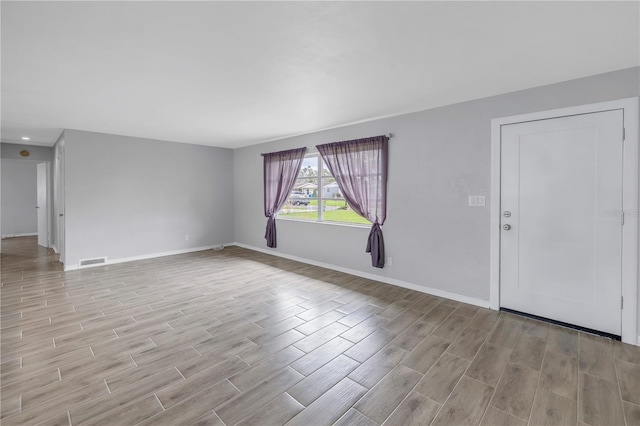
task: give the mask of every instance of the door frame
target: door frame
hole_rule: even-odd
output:
[[[37,168],[40,164],[44,164],[45,172],[44,170],[45,178],[45,188],[46,210],[46,248],[50,248],[52,243],[51,238],[52,232],[51,225],[52,219],[51,184],[51,180],[50,161],[37,161]],[[38,238],[40,233],[40,227],[38,221]]]
[[[490,217],[490,308],[496,310],[500,309],[500,255],[501,169],[501,128],[505,125],[613,110],[623,110],[623,120],[625,131],[623,158],[623,210],[625,214],[625,222],[622,228],[622,295],[624,302],[621,318],[621,338],[623,342],[640,346],[640,338],[637,334],[638,308],[638,295],[639,213],[639,146],[638,133],[639,111],[639,97],[616,100],[499,118],[492,119]]]
[[[66,224],[64,215],[65,211],[65,148],[64,131],[54,146],[53,184],[53,208],[52,225],[55,229],[54,250],[59,255],[59,261],[65,265],[66,259],[66,249],[65,232]]]

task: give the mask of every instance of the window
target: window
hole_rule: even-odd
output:
[[[278,213],[278,217],[299,220],[345,223],[372,225],[369,221],[359,215],[350,208],[340,192],[338,185],[318,153],[314,153],[305,156],[300,173],[286,203]]]

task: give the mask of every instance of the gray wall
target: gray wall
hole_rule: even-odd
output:
[[[36,234],[38,230],[37,221],[37,212],[35,208],[37,201],[37,181],[36,176],[37,161],[2,158],[1,163],[1,206],[2,211],[1,220],[1,237]]]
[[[489,216],[491,119],[513,115],[635,96],[639,95],[639,68],[624,70],[395,117],[238,149],[234,151],[235,238],[237,242],[265,249],[262,197],[262,166],[260,153],[382,134],[391,132],[388,192],[388,216],[383,229],[388,257],[393,256],[393,265],[380,270],[370,266],[370,259],[364,250],[369,229],[324,224],[278,220],[278,252],[418,285],[451,292],[485,301],[489,301]],[[487,208],[468,207],[468,195],[486,195]]]
[[[5,143],[4,142],[0,144],[0,156],[4,159],[14,159],[27,160],[41,162],[53,161],[53,147],[47,147],[39,146]],[[19,153],[23,150],[28,150],[30,153],[29,157],[22,157]]]
[[[2,167],[2,198],[0,206],[2,235],[13,235],[23,233],[14,230],[19,229],[32,229],[28,233],[37,233],[37,213],[34,208],[36,201],[36,164],[40,162],[48,162],[53,165],[53,148],[49,147],[7,143],[0,143],[0,156],[3,160]],[[20,211],[25,213],[22,217],[14,205],[14,197],[9,194],[5,194],[5,187],[10,191],[8,184],[15,188],[22,186],[26,188],[27,183],[23,179],[14,174],[16,168],[4,169],[5,159],[21,163],[28,164],[27,169],[33,169],[33,201],[29,201],[30,209],[27,214],[26,207],[26,201]],[[20,152],[25,149],[30,152],[30,157],[21,157]],[[49,185],[49,206],[53,198],[52,185]],[[51,223],[52,208],[49,208],[49,223]],[[52,171],[49,175],[49,184],[53,181]],[[53,238],[53,230],[50,225],[50,238]]]
[[[226,149],[78,131],[65,130],[65,228],[66,266],[76,266],[81,259],[106,256],[110,259],[117,259],[154,254],[232,242],[233,238],[233,191],[231,179],[233,164],[232,150]],[[189,241],[185,241],[185,234],[189,234]]]

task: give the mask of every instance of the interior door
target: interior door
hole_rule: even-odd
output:
[[[48,210],[47,187],[47,163],[37,163],[37,215],[38,245],[45,247],[49,247],[48,234]]]
[[[65,263],[65,219],[64,215],[65,209],[65,163],[64,140],[62,140],[55,145],[54,192],[54,213],[56,224],[56,235],[55,239],[56,243],[56,248],[60,256],[60,262]]]
[[[503,126],[501,133],[501,193],[500,306],[514,310],[617,335],[621,335],[622,187],[623,134],[623,112],[619,110],[609,111],[521,123]]]

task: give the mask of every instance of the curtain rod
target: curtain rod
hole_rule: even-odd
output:
[[[313,152],[317,151],[316,147],[314,146],[310,146],[312,147],[307,147],[308,150]],[[390,139],[394,137],[393,133],[390,133],[383,135],[386,136]],[[263,156],[266,154],[264,153],[259,154],[262,156]]]

